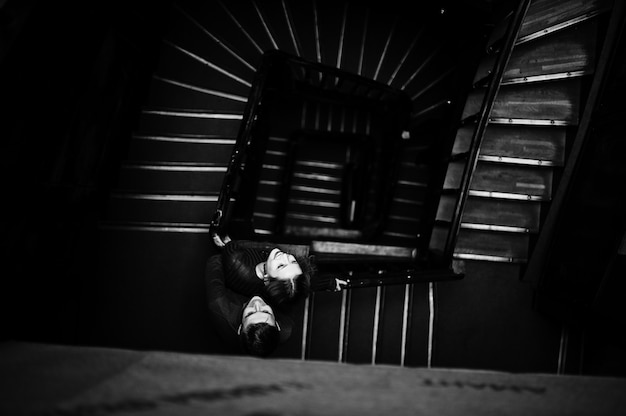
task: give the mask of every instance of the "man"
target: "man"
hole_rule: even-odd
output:
[[[281,342],[285,342],[290,336],[293,324],[290,318],[273,310],[260,296],[247,297],[234,292],[225,286],[224,273],[220,255],[212,255],[207,262],[205,276],[207,287],[207,296],[210,319],[223,341],[234,351],[242,351],[249,354],[264,357],[270,355]]]

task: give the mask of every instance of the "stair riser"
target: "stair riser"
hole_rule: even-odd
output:
[[[227,91],[220,91],[212,89],[207,90],[185,81],[184,85],[174,84],[158,79],[153,79],[146,105],[149,108],[183,108],[193,110],[206,110],[221,111],[229,113],[243,113],[247,100],[247,96],[242,96],[228,93],[228,96],[218,95]],[[179,83],[183,81],[175,81]]]
[[[519,46],[515,47],[504,74],[503,81],[525,77],[553,74],[562,74],[566,77],[568,72],[582,71],[587,72],[592,71],[595,59],[595,46],[594,42],[597,25],[595,21],[591,21],[584,24],[577,26],[575,30],[562,31]],[[482,61],[477,71],[474,82],[487,76],[493,67],[496,57],[492,57]]]
[[[547,85],[539,84],[502,86],[495,101],[490,117],[495,118],[531,120],[552,120],[565,123],[569,125],[577,125],[579,113],[580,81],[577,79],[551,83]],[[463,112],[463,118],[479,113],[483,98],[484,91],[476,90],[470,94]]]
[[[533,231],[538,231],[540,222],[540,212],[541,206],[538,202],[520,201],[511,201],[492,199],[469,198],[466,204],[462,220],[462,222],[476,224],[496,225],[503,226],[524,228]],[[451,196],[442,196],[437,215],[438,220],[450,221],[452,217],[456,198]]]
[[[538,32],[547,27],[558,24],[601,8],[605,8],[610,0],[593,0],[581,1],[559,0],[557,1],[535,1],[531,3],[521,28],[519,37],[523,37],[533,33]]]
[[[545,168],[541,169],[493,164],[479,164],[474,173],[470,189],[484,191],[510,193],[521,195],[527,195],[541,198],[547,200],[550,198],[552,189],[552,171]],[[450,163],[444,186],[449,189],[456,189],[459,187],[463,171],[463,165],[460,163]]]
[[[480,155],[525,159],[536,161],[548,162],[559,166],[564,164],[566,129],[561,127],[538,127],[489,125],[486,131],[481,144]],[[468,152],[474,128],[473,126],[467,126],[458,130],[454,145],[453,154]]]
[[[177,171],[179,172],[125,168],[121,170],[119,188],[123,190],[138,191],[149,193],[154,192],[197,193],[219,193],[225,172],[197,172]]]
[[[158,200],[141,199],[120,197],[115,197],[110,200],[107,212],[107,218],[109,221],[122,222],[145,222],[178,223],[208,224],[211,220],[216,207],[217,201],[180,201]]]
[[[194,116],[153,114],[144,112],[141,117],[138,131],[142,134],[167,135],[210,135],[224,137],[236,137],[240,126],[240,116],[237,118],[221,118],[210,114]]]
[[[529,235],[517,233],[491,232],[461,229],[459,233],[456,245],[454,251],[455,255],[459,254],[485,256],[500,258],[501,259],[496,261],[526,261],[528,257],[528,253]],[[438,248],[442,249],[445,245],[445,240],[448,233],[448,229],[443,227],[436,227],[433,232],[430,245],[433,248]]]
[[[215,144],[210,142],[201,143],[187,142],[176,142],[164,140],[154,140],[135,137],[130,144],[129,160],[156,162],[183,162],[210,163],[228,165],[234,144],[234,139],[230,139],[228,142]]]

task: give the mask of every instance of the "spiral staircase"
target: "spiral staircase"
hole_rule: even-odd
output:
[[[211,223],[255,81],[255,74],[266,52],[277,50],[306,61],[327,66],[385,85],[406,95],[410,101],[409,115],[397,162],[399,168],[382,245],[386,247],[415,247],[422,238],[431,250],[444,253],[451,246],[449,264],[460,269],[466,263],[527,265],[576,140],[588,99],[613,5],[611,1],[533,0],[515,4],[493,25],[470,13],[473,9],[428,7],[418,17],[400,2],[240,1],[174,1],[158,67],[126,160],[121,167],[117,189],[111,194],[107,216],[101,225],[105,249],[118,260],[101,265],[108,282],[102,285],[100,333],[91,335],[135,347],[154,346],[143,334],[166,324],[170,330],[158,347],[171,348],[182,340],[200,350],[222,350],[205,342],[208,320],[198,322],[196,335],[177,330],[171,317],[179,315],[171,299],[192,299],[185,313],[204,315],[203,296],[178,277],[184,274],[201,282],[205,258],[217,251],[210,237]],[[399,365],[433,365],[436,283],[426,281],[413,284],[380,285],[337,293],[316,293],[296,307],[296,327],[291,338],[275,355],[281,357]],[[321,230],[339,222],[338,202],[325,197],[339,179],[333,169],[332,146],[327,146],[307,164],[321,170],[314,175],[318,183],[299,185],[314,194],[293,198],[310,211],[291,216],[291,226]],[[254,215],[255,233],[271,239],[274,219],[261,207],[273,197],[259,189]],[[348,126],[319,107],[309,107],[307,126],[330,131]],[[269,170],[281,164],[283,136],[271,133],[268,148],[278,162],[265,164]],[[141,316],[142,310],[155,302],[163,306],[156,314]],[[155,327],[138,330],[132,319],[152,321]],[[106,301],[109,297],[128,297],[116,306]],[[420,219],[433,217],[424,234]]]

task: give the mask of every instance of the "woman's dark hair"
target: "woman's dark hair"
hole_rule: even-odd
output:
[[[293,278],[295,279],[275,279],[271,278],[265,286],[265,290],[272,302],[278,305],[287,302],[293,301],[301,295],[306,297],[310,292],[310,284],[312,276],[315,272],[315,268],[312,257],[294,255],[295,258],[303,273]]]

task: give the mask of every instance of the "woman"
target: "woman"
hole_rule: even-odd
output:
[[[230,241],[224,246],[222,257],[227,287],[234,291],[247,296],[265,295],[271,303],[276,305],[293,301],[301,296],[306,296],[312,291],[328,290],[335,291],[339,290],[347,282],[332,278],[323,278],[315,275],[315,269],[310,257],[288,253],[268,243],[260,246],[258,243],[245,241]]]

